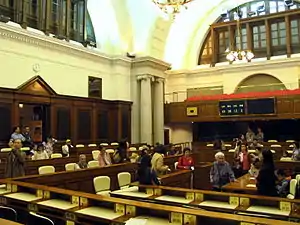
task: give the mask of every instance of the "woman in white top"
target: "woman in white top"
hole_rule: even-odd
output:
[[[38,144],[37,149],[38,150],[34,151],[34,155],[32,156],[32,160],[38,160],[49,159],[49,157],[47,153],[44,148],[43,144]]]
[[[71,144],[71,140],[69,139],[67,139],[66,142],[66,144],[62,146],[62,153],[63,157],[69,157],[70,148],[74,148],[73,147]]]

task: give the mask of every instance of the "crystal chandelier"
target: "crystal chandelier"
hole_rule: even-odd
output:
[[[154,4],[158,6],[161,10],[162,11],[167,14],[170,15],[174,16],[182,11],[182,10],[187,9],[187,4],[195,0],[151,0],[155,3]]]
[[[251,61],[254,57],[255,55],[249,50],[243,50],[242,41],[242,35],[240,22],[241,14],[240,15],[238,11],[237,14],[238,14],[237,23],[237,37],[239,41],[239,47],[238,49],[234,51],[229,49],[227,49],[225,53],[227,53],[226,58],[230,63],[234,62],[235,61]]]

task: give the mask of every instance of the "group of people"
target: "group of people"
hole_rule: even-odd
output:
[[[273,157],[273,153],[269,150],[265,149],[263,151],[261,147],[257,146],[255,153],[249,154],[248,151],[249,146],[247,142],[242,142],[242,140],[236,140],[236,145],[234,154],[232,164],[225,161],[225,156],[222,151],[218,152],[215,156],[215,162],[214,162],[210,172],[210,180],[212,184],[214,190],[220,191],[222,188],[222,186],[230,182],[235,182],[237,178],[246,174],[249,173],[251,176],[256,178],[257,188],[258,194],[270,196],[277,196],[286,197],[289,191],[289,183],[290,177],[282,170],[276,170],[274,164]],[[299,149],[296,145],[295,143],[295,149]]]

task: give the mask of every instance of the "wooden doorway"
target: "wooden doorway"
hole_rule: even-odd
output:
[[[169,145],[170,143],[170,130],[168,129],[164,129],[164,143],[165,145]]]

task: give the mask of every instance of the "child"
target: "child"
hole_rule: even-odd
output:
[[[284,170],[280,169],[277,171],[277,175],[278,183],[276,186],[277,192],[280,197],[287,197],[287,196],[289,193],[289,184],[290,180],[288,179],[287,178],[285,173]]]

